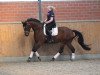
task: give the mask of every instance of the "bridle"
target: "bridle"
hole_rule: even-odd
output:
[[[26,22],[29,27],[30,25],[30,28],[32,28],[30,24],[27,22]],[[31,32],[33,32],[33,30],[28,31]]]
[[[27,20],[26,24],[27,23],[26,25],[30,26],[31,29],[32,27],[32,26]],[[30,32],[33,32],[33,30],[30,30]],[[35,22],[34,21],[34,23],[35,23]]]

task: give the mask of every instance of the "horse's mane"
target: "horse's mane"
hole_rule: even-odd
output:
[[[33,18],[28,18],[27,20],[28,22],[31,21],[34,23],[38,25],[42,25],[43,27],[43,23],[40,23],[42,22],[37,19]]]
[[[28,18],[27,21],[32,21],[40,23],[42,22],[34,18]]]

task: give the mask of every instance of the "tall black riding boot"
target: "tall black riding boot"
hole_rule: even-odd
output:
[[[48,39],[49,43],[53,42],[53,39],[50,31],[48,29],[47,31]]]

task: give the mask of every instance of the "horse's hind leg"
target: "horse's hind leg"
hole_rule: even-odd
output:
[[[62,44],[60,47],[59,51],[58,52],[52,59],[52,61],[53,61],[58,58],[61,53],[62,53],[65,46],[65,44]]]
[[[71,51],[72,53],[71,58],[72,62],[75,58],[75,49],[71,43],[72,42],[68,42],[67,45]]]

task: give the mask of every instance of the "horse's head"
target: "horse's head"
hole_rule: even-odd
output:
[[[36,29],[37,31],[40,26],[41,28],[43,24],[38,20],[33,18],[30,18],[26,20],[27,21],[22,22],[24,30],[25,36],[28,36],[30,32],[31,27],[35,32]]]
[[[25,22],[22,22],[25,35],[25,36],[29,36],[30,31],[31,27],[27,21],[23,21]]]

